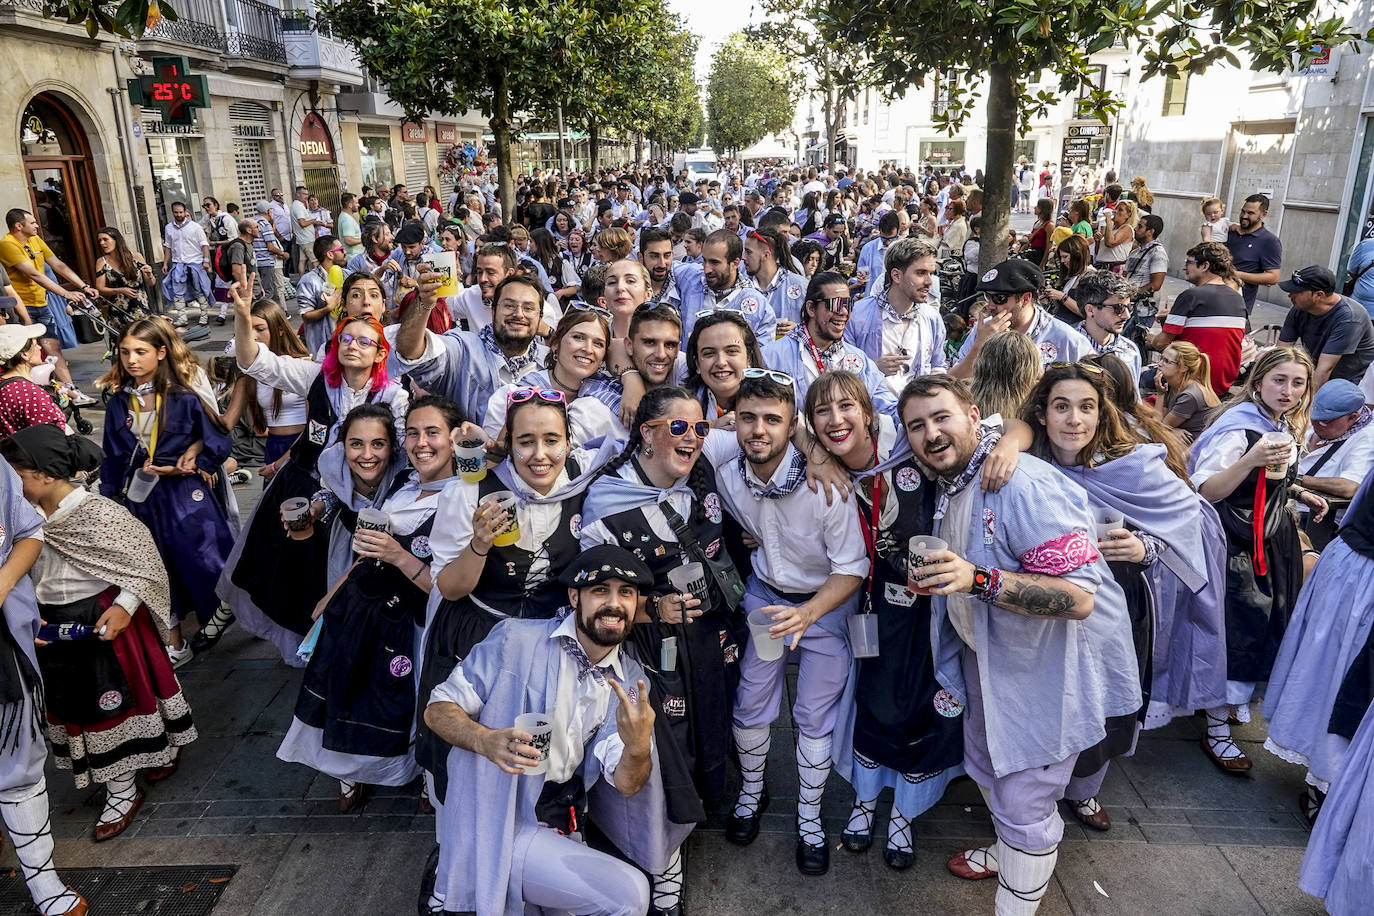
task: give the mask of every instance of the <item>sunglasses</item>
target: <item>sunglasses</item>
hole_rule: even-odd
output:
[[[507,396],[508,405],[526,402],[536,398],[546,403],[562,405],[566,406],[566,395],[561,391],[553,389],[518,388],[509,392]]]
[[[1004,293],[984,293],[985,300],[997,305],[1004,305],[1016,294]]]
[[[608,324],[613,322],[613,316],[610,310],[602,306],[585,302],[585,301],[578,300],[569,303],[569,308],[578,311],[590,311],[606,320]],[[641,304],[640,309],[645,307]]]
[[[670,435],[676,438],[680,438],[686,434],[689,428],[695,433],[698,438],[706,438],[711,428],[709,421],[703,420],[690,421],[685,419],[676,418],[674,419],[660,419],[647,422],[643,425],[650,427],[660,426],[666,424]]]
[[[1120,303],[1113,305],[1090,303],[1086,303],[1095,307],[1095,308],[1108,310],[1117,315],[1123,315],[1128,313],[1132,310],[1129,305]]]
[[[742,374],[744,379],[756,379],[767,378],[776,383],[795,387],[795,380],[787,374],[781,371],[757,367],[745,368]]]
[[[365,348],[369,348],[378,346],[378,341],[370,337],[364,336],[357,336],[347,333],[343,333],[338,338],[341,347],[356,343],[360,346]]]
[[[339,246],[330,249],[326,252],[329,254],[332,254],[345,251],[346,250],[343,246]]]
[[[841,296],[816,300],[821,304],[830,312],[837,314],[851,311],[851,298],[847,296]]]

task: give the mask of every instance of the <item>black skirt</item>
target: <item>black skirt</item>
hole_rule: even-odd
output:
[[[315,535],[305,541],[288,538],[281,522],[279,506],[288,499],[299,497],[310,498],[320,487],[319,482],[294,462],[287,460],[276,474],[262,495],[259,508],[254,514],[238,561],[231,575],[231,581],[245,592],[266,616],[282,627],[303,636],[311,629],[313,609],[328,590],[327,571],[328,536],[322,525],[316,525]]]

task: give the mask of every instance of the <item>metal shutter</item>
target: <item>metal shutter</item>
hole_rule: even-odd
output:
[[[253,212],[251,208],[257,201],[267,200],[267,188],[264,167],[262,141],[258,140],[235,138],[233,142],[234,157],[242,212],[246,214]]]
[[[429,181],[429,168],[427,150],[427,144],[415,143],[403,143],[403,160],[405,183],[410,195],[413,200]]]

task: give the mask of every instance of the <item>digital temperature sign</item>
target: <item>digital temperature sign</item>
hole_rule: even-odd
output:
[[[211,106],[205,76],[190,74],[186,57],[154,57],[152,61],[153,73],[126,81],[131,102],[160,112],[162,122],[170,124],[191,125],[194,121],[194,109]]]

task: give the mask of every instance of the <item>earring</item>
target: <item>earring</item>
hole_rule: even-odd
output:
[[[641,454],[644,458],[648,458],[650,459],[654,457],[654,451],[651,443],[645,443],[641,449]]]

